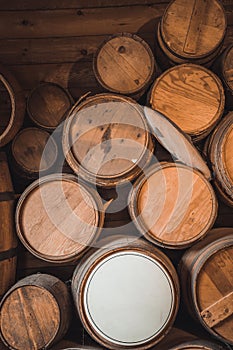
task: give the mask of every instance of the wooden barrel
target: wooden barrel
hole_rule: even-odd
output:
[[[63,149],[68,163],[75,173],[87,181],[100,186],[109,187],[113,187],[131,180],[138,176],[149,162],[152,156],[154,147],[152,140],[142,108],[129,98],[118,95],[108,94],[100,94],[88,98],[80,104],[75,105],[65,123],[63,133]]]
[[[101,85],[107,90],[112,92],[130,96],[136,99],[141,97],[149,86],[157,70],[157,66],[155,69],[155,62],[153,54],[148,44],[142,39],[135,34],[125,33],[121,33],[112,36],[103,43],[101,45],[94,56],[93,67],[96,78]]]
[[[199,242],[187,251],[182,258],[179,268],[184,300],[191,315],[197,319],[209,332],[220,340],[233,345],[233,320],[232,316],[233,312],[233,281],[232,276],[233,264],[232,260],[233,248],[233,228],[219,228],[210,231],[204,240]]]
[[[211,228],[215,221],[217,214],[217,203],[215,194],[209,182],[199,171],[181,164],[169,163],[164,162],[149,167],[143,175],[137,179],[129,195],[129,213],[135,225],[144,237],[157,245],[168,248],[179,249],[186,248],[205,236],[206,232]]]
[[[53,276],[45,274],[34,274],[19,281],[8,291],[2,300],[0,306],[0,335],[4,343],[13,350],[22,350],[26,349],[35,350],[45,349],[63,337],[68,329],[70,321],[71,307],[71,301],[67,286],[60,280]]]
[[[0,214],[1,212],[0,221],[0,297],[15,283],[16,265],[17,259],[16,255],[17,241],[15,232],[14,213],[14,193],[7,161],[6,155],[1,152],[0,155]]]
[[[176,272],[172,264],[165,254],[147,242],[136,237],[129,237],[125,236],[107,243],[103,242],[101,248],[87,254],[78,265],[74,273],[72,281],[72,290],[74,302],[79,316],[88,333],[98,342],[108,349],[146,349],[157,343],[162,339],[173,324],[177,312],[179,301],[179,285]]]
[[[25,111],[25,100],[23,95],[22,90],[14,76],[7,70],[7,68],[0,64],[0,96],[1,94],[0,103],[1,101],[0,110],[0,148],[4,146],[12,140],[20,128],[23,122]]]
[[[149,94],[151,107],[165,115],[177,125],[186,133],[190,135],[194,141],[198,141],[206,137],[212,130],[223,114],[225,100],[224,91],[220,79],[212,72],[201,66],[190,64],[183,64],[172,68],[166,71],[155,81]]]
[[[232,191],[233,183],[233,160],[232,156],[233,142],[233,112],[229,112],[219,124],[212,135],[209,141],[207,149],[209,159],[213,170],[214,176],[214,181],[219,193],[226,204],[233,206],[233,195]]]
[[[226,18],[222,4],[217,0],[192,0],[187,2],[186,0],[172,0],[165,11],[160,23],[157,34],[159,46],[164,53],[169,65],[181,64],[187,62],[188,62],[210,66],[213,60],[218,54],[222,46],[225,35],[227,23]]]
[[[30,185],[20,197],[16,210],[16,225],[17,233],[21,241],[30,252],[42,260],[59,263],[63,263],[73,261],[77,259],[94,243],[98,236],[103,225],[104,217],[104,212],[102,202],[98,193],[81,182],[74,175],[62,174],[53,174],[41,178]]]
[[[212,339],[204,339],[200,336],[198,336],[178,328],[172,328],[171,330],[161,342],[159,345],[159,350],[201,350],[199,349],[206,350],[226,350],[231,348],[222,343],[213,341]],[[156,350],[158,349],[155,345],[155,347],[150,350]]]
[[[220,73],[225,89],[226,101],[226,105],[229,109],[233,109],[233,45],[231,45],[226,48],[221,56],[220,61]]]
[[[30,179],[36,179],[39,175],[42,176],[54,170],[55,165],[58,155],[58,149],[56,144],[51,135],[47,132],[38,128],[27,128],[22,130],[16,136],[13,141],[11,146],[12,160],[13,167],[15,172],[20,176]]]
[[[63,121],[67,115],[73,103],[72,97],[69,94],[65,89],[57,84],[53,83],[45,82],[47,83],[42,83],[34,89],[33,89],[28,97],[27,104],[27,110],[30,117],[35,124],[40,127],[46,130],[51,131],[55,130]]]

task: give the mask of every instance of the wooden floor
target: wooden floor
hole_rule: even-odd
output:
[[[154,51],[156,26],[169,1],[165,0],[7,0],[0,0],[0,61],[8,66],[15,75],[23,88],[26,98],[30,90],[43,81],[56,82],[69,90],[75,100],[88,91],[94,93],[103,91],[94,78],[92,67],[92,57],[98,46],[111,34],[119,32],[127,32],[136,33],[148,42]],[[70,280],[75,265],[61,267],[43,262],[35,258],[20,246],[18,277],[22,277],[30,273],[41,271],[52,273],[65,280]],[[124,232],[128,227],[124,225],[130,221],[126,208],[111,216],[108,214],[105,227],[116,227],[115,232]],[[233,209],[226,206],[220,201],[218,217],[215,226],[228,226],[233,227]],[[228,26],[224,47],[233,41],[233,0],[223,0],[222,2],[226,10]],[[182,252],[177,253],[169,252],[171,258],[177,265]],[[14,177],[17,194],[21,192],[25,186],[19,183],[18,179]],[[126,207],[126,199],[123,194],[119,200],[121,209]],[[111,197],[112,193],[103,193],[106,198]],[[5,150],[8,152],[9,145]],[[132,226],[132,231],[136,229]],[[121,228],[117,228],[120,224]]]

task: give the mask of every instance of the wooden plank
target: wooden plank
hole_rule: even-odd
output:
[[[26,0],[16,1],[18,0],[12,0],[8,2],[4,0],[0,0],[0,10],[17,10],[21,11],[26,10],[36,10],[69,9],[96,8],[105,7],[115,7],[143,5],[151,5],[163,3],[168,4],[170,0],[87,0],[89,1],[83,0],[59,0],[61,1],[53,0],[40,0],[36,1]]]
[[[0,38],[24,38],[63,37],[76,36],[99,35],[110,34],[123,31],[135,33],[139,31],[144,32],[150,32],[154,31],[154,27],[157,19],[162,15],[166,7],[166,3],[150,6],[137,6],[113,8],[86,9],[80,10],[73,9],[67,10],[26,11],[4,11],[0,12]]]
[[[10,39],[6,40],[4,39],[0,40],[0,45],[1,49],[0,54],[0,61],[8,65],[30,64],[41,63],[66,63],[79,61],[79,59],[92,60],[92,56],[100,45],[109,35],[104,35],[102,36],[85,36],[81,37],[53,38],[25,39]],[[143,33],[140,35],[151,47],[154,51],[154,43],[155,39],[153,33]]]

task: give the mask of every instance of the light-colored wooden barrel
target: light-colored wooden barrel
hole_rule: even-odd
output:
[[[6,67],[0,64],[0,81],[1,103],[5,104],[6,108],[4,109],[3,105],[0,106],[0,148],[4,146],[12,140],[20,128],[23,122],[25,111],[25,100],[23,95],[22,90],[14,76],[10,73]]]
[[[14,192],[9,170],[7,160],[5,153],[1,152],[0,155],[0,297],[13,285],[15,281],[16,269],[17,258],[16,254],[17,242],[15,231],[14,214]]]
[[[190,64],[183,64],[169,69],[163,73],[160,77],[156,79],[149,94],[151,107],[165,115],[177,125],[186,133],[190,135],[194,141],[198,141],[206,137],[212,130],[223,114],[225,99],[223,86],[219,78],[212,72],[201,66]]]
[[[42,176],[49,172],[53,170],[58,156],[58,149],[56,144],[51,135],[47,132],[38,128],[33,127],[24,129],[19,132],[14,139],[11,146],[11,150],[13,159],[13,167],[15,171],[18,175],[26,178],[33,179],[37,178],[39,175]]]
[[[52,347],[51,350],[104,350],[103,348],[97,345],[93,346],[89,346],[81,345],[76,342],[71,341],[67,340],[62,340],[62,341]],[[1,350],[1,347],[0,349]]]
[[[222,4],[217,0],[191,0],[187,2],[186,0],[172,0],[169,4],[163,15],[160,25],[158,27],[158,42],[161,49],[166,56],[170,65],[180,64],[188,62],[210,66],[210,65],[221,49],[225,35],[227,23],[225,13]]]
[[[220,69],[221,71],[221,77],[224,84],[226,97],[226,106],[232,110],[233,106],[233,45],[229,45],[224,51],[221,57]]]
[[[204,339],[200,336],[198,336],[178,328],[172,328],[171,330],[161,342],[157,348],[156,346],[150,350],[208,350],[226,350],[231,348],[226,345],[220,342],[216,342],[212,339]]]
[[[109,187],[113,187],[126,182],[132,180],[139,175],[151,159],[154,147],[145,116],[142,108],[129,98],[123,96],[110,94],[100,94],[88,98],[80,104],[76,105],[71,111],[69,117],[65,122],[63,134],[63,149],[68,163],[75,173],[87,181],[100,186]]]
[[[103,43],[101,45],[94,56],[93,67],[95,75],[99,83],[107,90],[112,92],[130,96],[136,99],[140,98],[149,86],[155,74],[155,60],[152,52],[148,44],[142,39],[135,34],[125,33],[121,33],[112,36]]]
[[[2,300],[0,306],[0,335],[3,342],[9,347],[14,350],[41,350],[50,346],[55,342],[61,339],[65,334],[69,327],[71,311],[71,301],[67,286],[60,280],[53,276],[45,274],[36,274],[27,277],[17,282],[6,294]]]
[[[30,117],[35,124],[40,127],[46,130],[51,131],[55,130],[64,120],[72,106],[73,102],[72,98],[66,90],[62,87],[57,84],[53,83],[45,82],[47,83],[42,83],[34,89],[33,89],[28,97],[27,104],[27,110]]]
[[[233,266],[233,228],[218,228],[210,231],[204,240],[199,242],[187,251],[182,258],[179,269],[184,300],[191,315],[201,322],[201,323],[209,332],[220,340],[233,345],[233,320],[232,316],[233,312],[233,280],[232,276]]]
[[[233,159],[232,155],[233,145],[233,112],[230,112],[224,117],[215,130],[211,137],[209,141],[208,148],[208,156],[213,169],[215,186],[217,187],[218,191],[227,205],[233,206],[233,194],[232,190],[233,184]]]
[[[191,245],[196,241],[202,239],[215,222],[218,206],[215,194],[209,182],[200,172],[196,170],[181,164],[169,163],[164,162],[149,167],[143,175],[137,179],[129,195],[129,212],[132,219],[141,234],[153,243],[163,247],[177,249],[182,249]]]
[[[104,211],[102,202],[98,193],[81,182],[74,175],[62,174],[53,174],[41,178],[30,185],[20,197],[16,210],[16,225],[17,233],[21,241],[30,252],[39,258],[49,262],[63,263],[76,260],[93,244],[98,237],[103,225],[104,217]]]
[[[108,349],[146,349],[156,344],[162,339],[173,324],[177,312],[179,301],[179,285],[176,272],[172,264],[166,255],[149,243],[136,237],[125,237],[104,241],[100,249],[91,252],[84,256],[74,272],[72,283],[72,290],[74,302],[79,316],[88,333],[99,343]]]

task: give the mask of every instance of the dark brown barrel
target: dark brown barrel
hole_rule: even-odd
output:
[[[146,349],[158,343],[166,334],[173,324],[178,309],[179,299],[179,285],[176,272],[172,264],[166,255],[149,243],[136,237],[126,237],[103,241],[100,249],[90,252],[84,257],[75,270],[72,281],[72,291],[76,309],[81,320],[88,333],[99,343],[108,349]]]
[[[193,334],[178,328],[172,328],[171,330],[161,342],[159,345],[159,348],[155,346],[152,350],[188,350],[226,350],[231,348],[226,345],[218,342],[217,342],[212,339],[204,339],[200,336],[196,335]]]
[[[40,127],[48,131],[53,131],[63,122],[67,115],[73,103],[72,98],[66,90],[58,84],[46,82],[41,84],[31,91],[27,101],[27,110],[30,117],[35,124]]]
[[[4,146],[12,140],[20,128],[23,122],[25,111],[25,100],[23,95],[22,90],[14,76],[9,72],[7,68],[0,64],[0,90],[1,94],[0,117],[0,148]]]
[[[183,131],[191,136],[194,141],[199,141],[207,136],[213,129],[223,114],[225,99],[223,86],[219,78],[212,72],[204,67],[188,63],[171,68],[163,73],[160,77],[156,79],[152,87],[149,95],[151,107],[155,110],[162,113],[177,125]]]
[[[110,187],[125,183],[132,180],[139,175],[149,162],[152,156],[154,147],[145,116],[142,108],[130,98],[118,95],[108,94],[100,94],[88,98],[80,104],[75,105],[65,123],[63,133],[63,149],[68,163],[75,173],[85,180],[99,186]]]
[[[54,171],[56,163],[58,156],[58,149],[56,144],[52,136],[47,132],[38,128],[26,128],[17,134],[12,143],[11,149],[12,153],[13,161],[13,166],[14,170],[19,176],[24,177],[30,179],[36,179],[39,175],[42,176],[50,172]]]
[[[217,56],[222,46],[227,26],[225,13],[222,4],[217,0],[192,0],[187,2],[186,0],[172,0],[169,4],[164,13],[157,32],[158,43],[163,53],[168,65],[182,64],[188,62],[210,66],[215,57]]]
[[[67,286],[60,280],[53,276],[45,274],[36,274],[27,277],[16,283],[5,295],[0,304],[0,334],[1,338],[6,345],[12,349],[17,350],[43,350],[59,340],[64,336],[68,329],[70,321],[71,307],[71,301]]]
[[[208,155],[214,174],[214,181],[219,193],[224,201],[228,205],[233,206],[233,195],[232,191],[233,183],[233,160],[232,156],[233,142],[233,112],[229,112],[219,124],[212,135],[209,141],[208,147]]]
[[[169,163],[163,163],[154,165],[148,168],[143,175],[136,180],[129,196],[129,211],[131,218],[141,234],[153,243],[163,247],[175,249],[181,249],[186,248],[191,245],[196,241],[202,239],[215,222],[218,207],[216,198],[213,190],[209,182],[199,171],[181,164]]]
[[[182,258],[179,269],[184,300],[191,315],[199,321],[205,328],[209,332],[220,340],[233,345],[233,317],[233,277],[232,279],[233,263],[232,259],[233,253],[233,228],[218,228],[210,231],[204,240],[199,242],[187,251]]]
[[[15,280],[17,258],[16,255],[17,241],[15,232],[14,211],[14,192],[9,170],[6,156],[4,153],[0,153],[0,214],[1,212],[0,219],[0,297],[14,284]]]
[[[94,57],[93,66],[96,78],[105,89],[112,92],[130,96],[136,99],[140,98],[149,86],[156,72],[154,56],[148,44],[142,39],[135,34],[125,33],[121,33],[112,36],[105,41],[98,49]]]
[[[229,45],[224,51],[220,58],[220,70],[219,72],[221,76],[225,88],[226,100],[226,104],[228,108],[232,110],[233,106],[233,45]]]
[[[27,249],[38,258],[51,262],[63,263],[76,260],[93,244],[98,237],[104,222],[104,211],[101,199],[97,192],[87,186],[80,181],[74,175],[64,174],[53,174],[41,178],[30,185],[20,197],[16,210],[16,227],[18,236]]]

